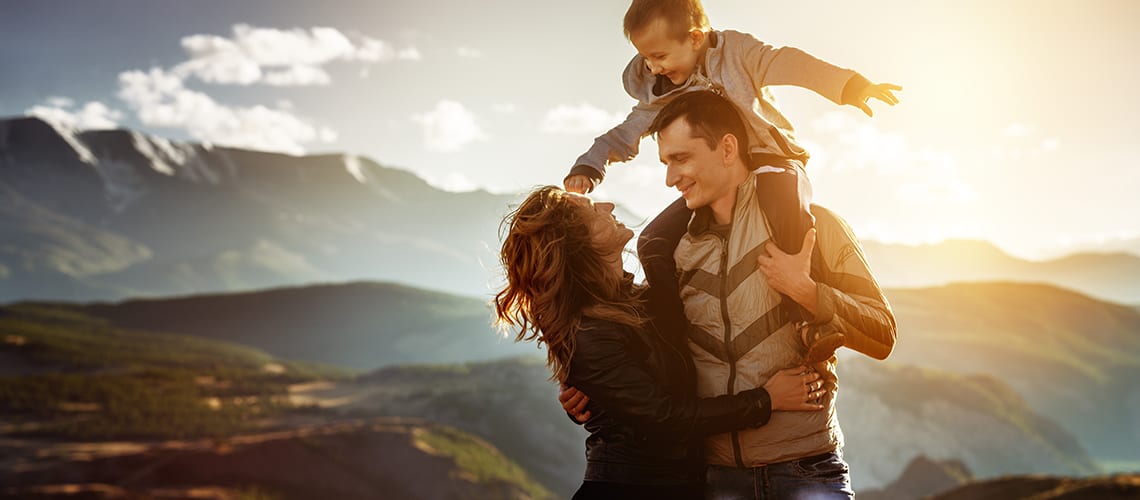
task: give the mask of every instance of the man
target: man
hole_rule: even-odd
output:
[[[817,226],[806,234],[800,254],[788,255],[771,243],[767,220],[757,200],[756,173],[749,169],[747,133],[737,108],[717,94],[702,91],[682,94],[663,108],[649,129],[657,137],[660,158],[667,167],[666,184],[679,190],[683,198],[666,209],[643,231],[638,250],[650,289],[649,310],[664,338],[690,351],[697,373],[695,392],[704,398],[760,387],[778,370],[822,358],[814,367],[822,376],[824,411],[774,412],[767,427],[718,435],[705,440],[705,459],[708,464],[706,498],[852,498],[848,467],[841,457],[842,438],[835,407],[837,386],[835,346],[841,345],[881,360],[889,355],[897,334],[891,309],[869,270],[860,247],[849,226],[835,214],[818,206],[811,207]],[[583,413],[585,399],[568,391],[560,397],[571,414]],[[782,293],[798,304],[801,318],[780,305]],[[819,343],[820,338],[835,339],[834,343]],[[819,355],[823,344],[831,350]]]

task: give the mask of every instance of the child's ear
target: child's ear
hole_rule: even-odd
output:
[[[699,49],[703,44],[707,36],[707,33],[701,30],[697,29],[692,29],[689,33],[689,40],[692,44],[694,50]]]

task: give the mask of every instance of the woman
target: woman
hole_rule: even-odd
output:
[[[585,423],[587,460],[584,482],[573,498],[701,498],[704,467],[699,448],[701,436],[765,425],[773,410],[820,410],[823,406],[806,403],[821,395],[806,388],[814,387],[819,374],[802,375],[804,366],[781,371],[763,387],[715,398],[696,399],[693,367],[684,346],[674,346],[659,336],[646,316],[641,299],[644,288],[636,285],[622,266],[623,249],[634,233],[612,217],[613,203],[594,203],[585,197],[551,186],[536,189],[503,221],[507,231],[500,254],[508,285],[494,297],[498,323],[521,328],[516,340],[535,340],[547,346],[548,364],[558,382],[575,387],[589,395],[592,415]]]

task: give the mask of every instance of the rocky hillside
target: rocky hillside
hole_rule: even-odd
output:
[[[913,456],[959,457],[981,477],[1020,473],[1086,474],[1099,470],[1073,436],[1053,422],[1033,412],[1008,386],[992,378],[963,376],[931,370],[921,370],[855,358],[841,360],[839,416],[847,438],[846,456],[850,460],[856,489],[880,487],[896,479]],[[390,367],[354,380],[294,390],[295,403],[323,406],[338,413],[359,417],[373,415],[418,417],[454,426],[486,439],[560,496],[569,496],[581,479],[584,432],[567,418],[556,401],[557,390],[541,360],[535,358],[450,366]]]
[[[1104,302],[1081,294],[1051,286],[1010,283],[978,283],[914,290],[891,290],[887,293],[898,318],[899,338],[891,361],[960,374],[985,374],[1013,388],[1037,412],[1065,426],[1093,455],[1105,460],[1136,460],[1140,442],[1140,390],[1133,382],[1140,379],[1140,316],[1135,309]]]
[[[0,498],[23,499],[48,498],[125,498],[189,498],[263,498],[307,500],[317,498],[358,499],[392,498],[441,499],[546,499],[555,497],[485,441],[454,429],[422,421],[398,419],[375,419],[367,421],[334,423],[271,433],[242,435],[222,440],[168,442],[121,447],[89,445],[85,458],[74,452],[68,457],[53,457],[25,465],[20,472],[6,474]],[[63,480],[72,487],[57,484]]]
[[[402,363],[448,363],[499,358],[536,352],[534,345],[516,344],[491,327],[491,310],[484,300],[409,287],[391,283],[350,283],[274,289],[247,292],[86,304],[50,303],[37,304],[57,310],[64,310],[98,319],[120,328],[173,333],[244,344],[286,359],[303,360],[365,370]]]

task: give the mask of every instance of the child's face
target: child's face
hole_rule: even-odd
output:
[[[694,71],[701,53],[706,34],[699,30],[690,31],[685,37],[678,39],[673,36],[665,19],[658,18],[642,29],[631,34],[631,41],[645,61],[648,69],[655,75],[663,75],[676,85],[684,83]]]

